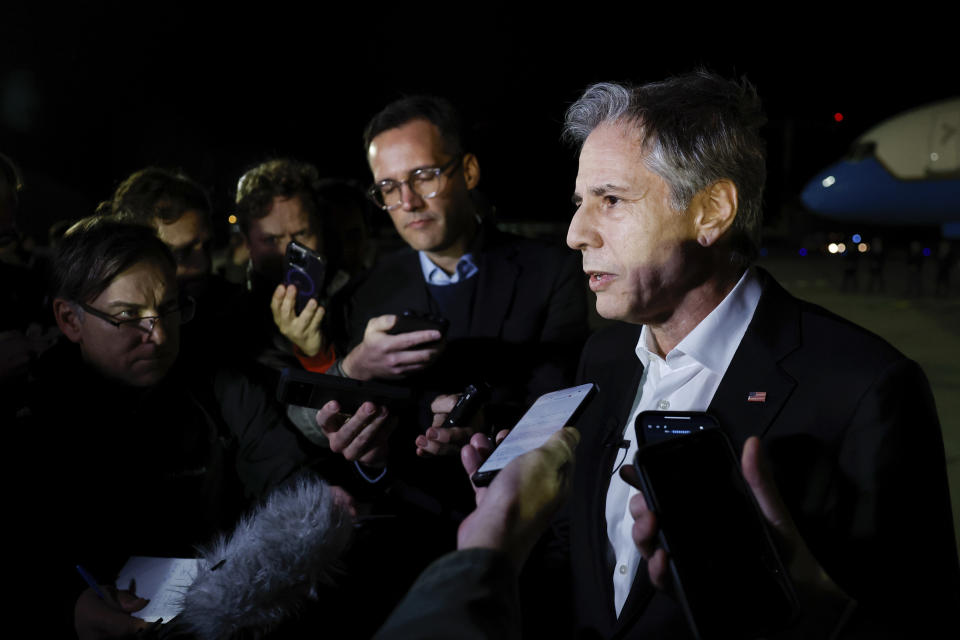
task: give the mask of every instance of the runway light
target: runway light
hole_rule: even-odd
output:
[[[868,251],[868,246],[866,243],[860,242],[857,246],[857,248],[860,253],[864,253]]]
[[[807,255],[807,251],[806,248],[800,248],[798,252],[799,255],[801,256],[805,256]]]
[[[827,248],[828,248],[828,252],[831,254],[836,254],[838,251],[838,247],[837,243],[830,243]]]
[[[822,180],[822,185],[824,188],[828,188],[834,184],[835,184],[836,180],[834,176],[828,176]]]
[[[838,252],[842,254],[846,252],[847,248],[845,244],[843,243],[839,243],[838,242],[837,247]]]
[[[925,247],[922,252],[925,257],[929,257],[932,253],[932,251],[929,247]]]
[[[836,112],[833,117],[836,122],[840,122],[843,121],[844,117],[842,113],[838,112]]]
[[[860,243],[862,239],[860,235],[861,234],[853,234],[852,238],[851,238],[854,243]]]
[[[236,224],[237,222],[237,216],[232,214],[228,216],[228,222],[231,224]]]

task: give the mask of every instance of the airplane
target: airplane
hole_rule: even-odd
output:
[[[801,193],[801,201],[809,211],[838,220],[883,225],[940,225],[943,238],[960,238],[960,97],[947,99],[909,110],[885,121],[860,136],[853,144],[845,157],[823,170],[807,183]]]

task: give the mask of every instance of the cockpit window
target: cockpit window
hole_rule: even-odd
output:
[[[845,157],[846,160],[856,162],[864,160],[871,157],[875,157],[876,153],[876,143],[873,141],[869,141],[865,142],[858,142],[853,144]]]

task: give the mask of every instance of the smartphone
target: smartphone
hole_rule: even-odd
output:
[[[494,450],[488,458],[474,474],[472,479],[475,486],[487,486],[500,470],[516,457],[543,445],[552,434],[566,426],[574,423],[597,391],[597,386],[592,383],[551,392],[540,396],[521,418],[506,437]]]
[[[335,400],[340,404],[341,412],[352,414],[366,401],[391,408],[396,408],[413,403],[413,394],[410,388],[364,381],[294,369],[286,368],[282,371],[277,390],[277,398],[281,403],[314,408],[319,408],[331,400]]]
[[[648,507],[658,518],[660,543],[667,553],[678,596],[694,636],[701,639],[755,637],[778,631],[794,622],[799,610],[793,586],[775,547],[762,514],[741,472],[740,461],[725,433],[716,427],[705,429],[640,447],[635,461]]]
[[[437,330],[441,332],[442,336],[445,335],[449,326],[449,320],[441,316],[432,314],[419,312],[411,309],[408,309],[397,315],[397,319],[395,324],[387,333],[393,335],[423,330]]]
[[[636,435],[640,444],[651,444],[681,436],[699,432],[708,429],[720,427],[718,422],[712,415],[702,412],[660,411],[644,411],[638,415],[635,424]]]
[[[296,241],[291,241],[287,246],[285,255],[284,268],[284,284],[296,286],[297,292],[295,303],[295,311],[298,317],[310,299],[315,299],[320,303],[323,293],[326,267],[323,258],[316,252]]]

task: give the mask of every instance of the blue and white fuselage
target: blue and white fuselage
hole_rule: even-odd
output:
[[[884,122],[858,138],[847,156],[816,175],[804,188],[801,195],[804,205],[813,212],[828,217],[856,222],[896,225],[941,225],[947,237],[956,237],[960,231],[960,98],[939,102],[909,111]]]

